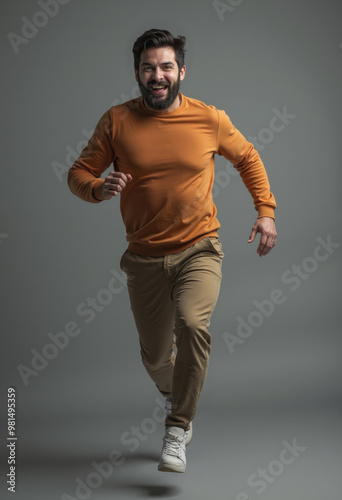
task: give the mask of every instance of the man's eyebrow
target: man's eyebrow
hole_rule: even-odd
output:
[[[174,66],[174,63],[171,61],[167,61],[169,62],[165,62],[161,63],[161,66],[166,65],[170,65]],[[153,64],[148,62],[144,62],[143,64],[142,62],[142,66],[154,66]]]

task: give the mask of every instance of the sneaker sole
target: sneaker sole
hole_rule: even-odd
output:
[[[158,471],[167,472],[180,473],[184,473],[186,469],[186,466],[182,467],[178,467],[165,464],[159,464],[158,469]]]

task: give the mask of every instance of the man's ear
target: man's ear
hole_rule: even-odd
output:
[[[184,65],[181,70],[180,73],[180,80],[183,81],[185,77],[186,70],[186,66]]]
[[[135,78],[138,83],[138,72],[135,68],[134,72],[135,74]]]

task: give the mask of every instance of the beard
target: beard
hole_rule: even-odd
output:
[[[166,109],[170,107],[174,102],[178,95],[180,87],[180,74],[177,81],[171,84],[167,82],[159,82],[153,81],[146,87],[142,84],[138,76],[138,82],[139,86],[144,102],[152,109],[156,111],[161,111]],[[151,85],[161,84],[167,87],[167,96],[162,98],[158,95],[154,95],[151,89]]]

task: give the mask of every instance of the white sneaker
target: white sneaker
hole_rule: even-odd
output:
[[[190,442],[192,438],[192,422],[190,422],[189,426],[190,426],[188,431],[185,431],[185,445],[187,446]]]
[[[192,422],[189,423],[190,427],[188,431],[185,431],[185,445],[187,446],[190,442],[192,438],[193,431],[192,426]],[[167,399],[166,397],[165,407],[166,415],[169,415],[172,411],[172,399],[168,397]]]
[[[171,426],[166,428],[166,432],[163,441],[163,447],[158,469],[159,471],[172,472],[184,473],[186,469],[185,442],[185,430],[179,427]]]

